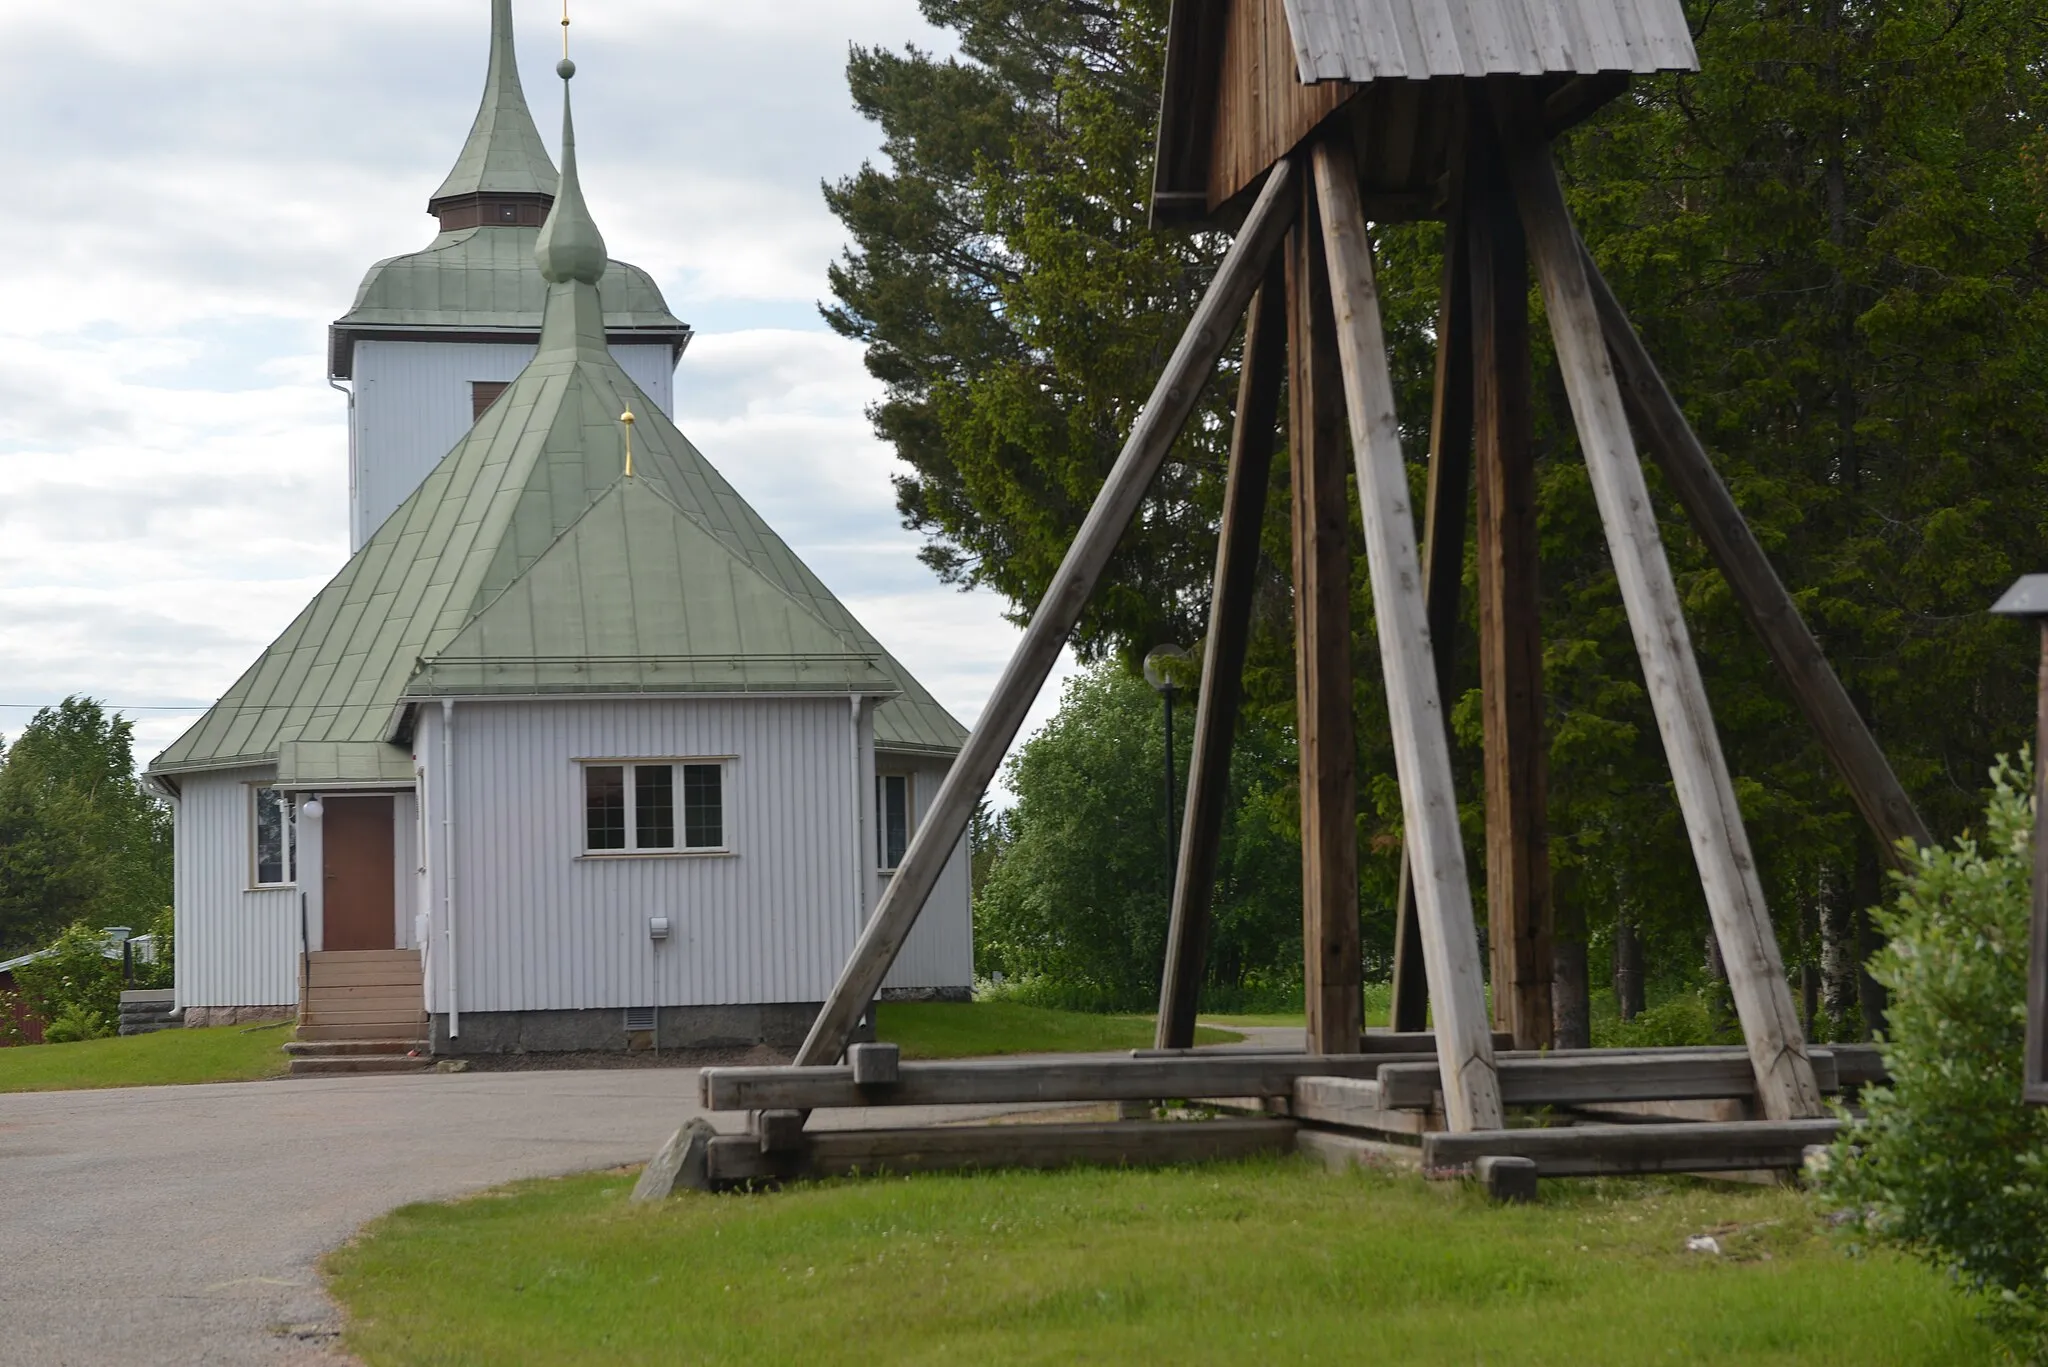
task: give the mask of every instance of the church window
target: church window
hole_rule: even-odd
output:
[[[593,854],[719,852],[726,848],[723,802],[723,764],[715,762],[586,763],[584,765],[585,852]]]
[[[254,846],[254,884],[259,887],[287,886],[295,881],[296,835],[293,809],[289,796],[275,787],[251,787]]]
[[[879,868],[883,871],[892,871],[898,867],[907,849],[911,828],[911,780],[907,774],[883,774],[878,777],[878,852]]]

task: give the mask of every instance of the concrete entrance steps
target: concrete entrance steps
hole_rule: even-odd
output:
[[[430,1069],[421,959],[415,950],[325,951],[307,956],[297,1039],[285,1047],[293,1074],[411,1072]]]

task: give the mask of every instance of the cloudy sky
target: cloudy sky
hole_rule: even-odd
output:
[[[324,334],[375,259],[424,247],[435,231],[423,205],[460,150],[483,84],[488,0],[97,0],[83,6],[0,0],[0,46],[11,55],[0,97],[0,160],[9,170],[0,212],[0,310],[0,734],[17,733],[33,706],[82,692],[132,710],[143,759],[170,742],[241,671],[347,557],[345,400],[325,383]],[[815,309],[843,237],[817,189],[875,154],[876,132],[850,111],[842,73],[849,43],[947,47],[907,0],[574,0],[579,138],[586,192],[614,254],[648,268],[698,335],[677,376],[677,422],[854,610],[961,719],[972,724],[1015,638],[992,595],[962,595],[933,581],[893,512],[890,453],[871,438],[862,409],[878,395],[855,347],[826,331]],[[528,97],[551,147],[559,129],[557,0],[514,0]]]

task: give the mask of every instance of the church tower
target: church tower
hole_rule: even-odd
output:
[[[366,275],[351,310],[330,328],[330,381],[350,395],[350,550],[358,550],[467,432],[536,354],[548,286],[534,258],[537,239],[558,191],[559,177],[526,104],[515,57],[510,0],[492,0],[491,40],[484,98],[461,155],[426,207],[439,222],[440,234],[424,250],[378,262]],[[674,369],[691,337],[691,329],[671,314],[651,276],[635,266],[613,260],[600,284],[606,338],[619,364],[647,396],[672,416]]]

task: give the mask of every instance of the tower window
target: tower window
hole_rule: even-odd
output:
[[[509,386],[509,382],[483,381],[473,381],[471,385],[472,395],[473,422],[481,419],[484,414]]]

